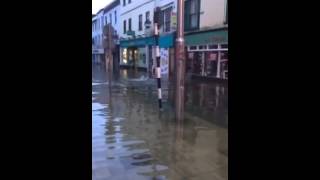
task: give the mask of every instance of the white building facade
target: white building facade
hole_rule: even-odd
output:
[[[102,45],[103,39],[103,17],[103,9],[100,9],[97,14],[93,16],[92,21],[92,61],[95,63],[100,63],[104,58],[104,50]]]
[[[120,5],[120,18],[121,24],[120,33],[120,66],[129,68],[144,69],[151,73],[155,65],[155,59],[152,46],[155,46],[155,40],[153,36],[154,11],[156,7],[160,7],[163,12],[161,15],[162,19],[160,27],[160,34],[159,43],[161,50],[161,64],[163,74],[168,74],[169,58],[169,48],[173,48],[173,33],[175,30],[174,25],[171,25],[172,20],[171,15],[176,12],[176,0],[121,0]]]

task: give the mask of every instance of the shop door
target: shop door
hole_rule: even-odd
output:
[[[207,76],[216,77],[217,73],[217,64],[218,56],[218,52],[213,52],[214,51],[210,52],[206,52],[205,54],[206,64],[207,64],[206,68],[206,72]]]

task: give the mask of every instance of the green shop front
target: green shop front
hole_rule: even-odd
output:
[[[228,79],[228,32],[227,28],[223,29],[220,29],[194,32],[194,33],[185,34],[185,43],[187,47],[186,72],[194,76],[209,77],[221,79]]]
[[[120,55],[121,53],[120,62],[120,66],[123,67],[137,69],[142,69],[148,71],[151,75],[155,73],[155,68],[156,64],[155,59],[155,55],[154,51],[152,47],[155,46],[155,37],[145,37],[143,38],[137,38],[126,40],[120,41]],[[161,72],[164,76],[171,72],[170,67],[173,67],[169,64],[174,61],[170,59],[174,58],[173,54],[174,50],[173,51],[174,43],[174,34],[169,34],[165,35],[161,35],[159,38],[160,54]]]

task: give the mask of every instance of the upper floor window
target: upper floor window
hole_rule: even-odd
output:
[[[170,27],[171,23],[171,19],[172,7],[168,8],[163,11],[163,26],[164,24],[163,29],[164,32],[169,32],[171,29],[171,25]]]
[[[125,35],[126,31],[126,20],[124,20],[123,23],[123,32]]]
[[[114,24],[118,23],[117,22],[117,11],[114,11],[114,17],[115,21]]]
[[[105,24],[107,25],[108,23],[107,16],[104,16],[105,20]]]
[[[131,0],[128,0],[128,4],[132,3],[131,2]]]
[[[139,25],[139,31],[143,30],[142,29],[142,19],[143,17],[141,13],[139,16],[139,22],[138,27]]]
[[[200,0],[188,0],[186,1],[185,2],[185,30],[190,30],[199,28],[200,6]]]
[[[109,16],[111,26],[112,24],[112,14],[110,12]]]
[[[101,26],[102,28],[104,24],[102,23],[104,23],[103,20],[103,15],[100,20],[101,22]]]
[[[128,30],[131,31],[132,31],[131,27],[132,19],[130,17],[128,23],[129,23],[128,26]]]
[[[126,4],[126,0],[123,0],[123,6],[127,5]]]
[[[146,20],[150,20],[150,12],[148,10],[146,13]]]

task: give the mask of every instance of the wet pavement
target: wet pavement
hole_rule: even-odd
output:
[[[228,180],[228,87],[222,84],[190,82],[186,84],[185,119],[181,121],[175,121],[172,99],[175,97],[169,82],[163,82],[163,112],[158,112],[156,81],[152,79],[148,79],[144,73],[132,74],[131,71],[123,70],[119,76],[114,76],[110,87],[107,76],[103,67],[93,65],[92,94],[92,176],[93,180],[186,180]]]

